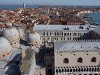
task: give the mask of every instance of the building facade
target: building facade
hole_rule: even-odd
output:
[[[56,42],[54,43],[52,49],[49,42],[49,45],[47,47],[48,49],[46,49],[50,52],[48,53],[47,53],[45,57],[46,59],[47,75],[99,75],[100,73],[100,57],[99,59],[100,55],[100,41],[81,41],[77,42],[73,41],[75,42]],[[49,49],[52,50],[53,51],[49,51],[50,50]]]
[[[39,33],[41,37],[42,43],[47,42],[62,41],[67,41],[72,40],[70,41],[75,40],[86,40],[91,39],[90,32],[91,31],[97,27],[95,26],[90,25],[92,26],[89,25],[77,25],[79,26],[75,25],[37,25],[32,28],[34,29]]]

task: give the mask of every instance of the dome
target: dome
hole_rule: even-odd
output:
[[[28,44],[32,45],[33,46],[39,47],[41,43],[40,36],[39,34],[35,32],[32,32],[28,34],[27,39]]]
[[[9,41],[3,37],[0,37],[0,55],[1,55],[7,52],[12,50],[11,46]]]
[[[13,27],[9,27],[3,30],[3,36],[9,41],[11,45],[18,45],[19,43],[19,33],[17,29]]]
[[[6,26],[12,26],[12,23],[8,22],[6,22]]]
[[[24,39],[25,38],[25,34],[23,28],[21,27],[17,27],[17,29],[19,33],[19,37],[20,39]]]

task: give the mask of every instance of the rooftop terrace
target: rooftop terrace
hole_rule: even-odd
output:
[[[88,25],[36,25],[32,28],[35,30],[92,30],[98,26],[90,25],[86,24]]]
[[[73,41],[75,42],[55,42],[54,45],[54,51],[62,52],[63,51],[100,51],[100,41],[86,41],[88,42],[84,41],[77,41],[79,42],[75,41],[77,42]]]

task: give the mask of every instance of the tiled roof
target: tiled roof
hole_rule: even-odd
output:
[[[6,28],[6,26],[2,24],[0,24],[0,28]]]

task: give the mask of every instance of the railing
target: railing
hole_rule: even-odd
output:
[[[55,67],[55,74],[60,74],[73,73],[100,73],[100,66],[74,66],[72,67]]]

